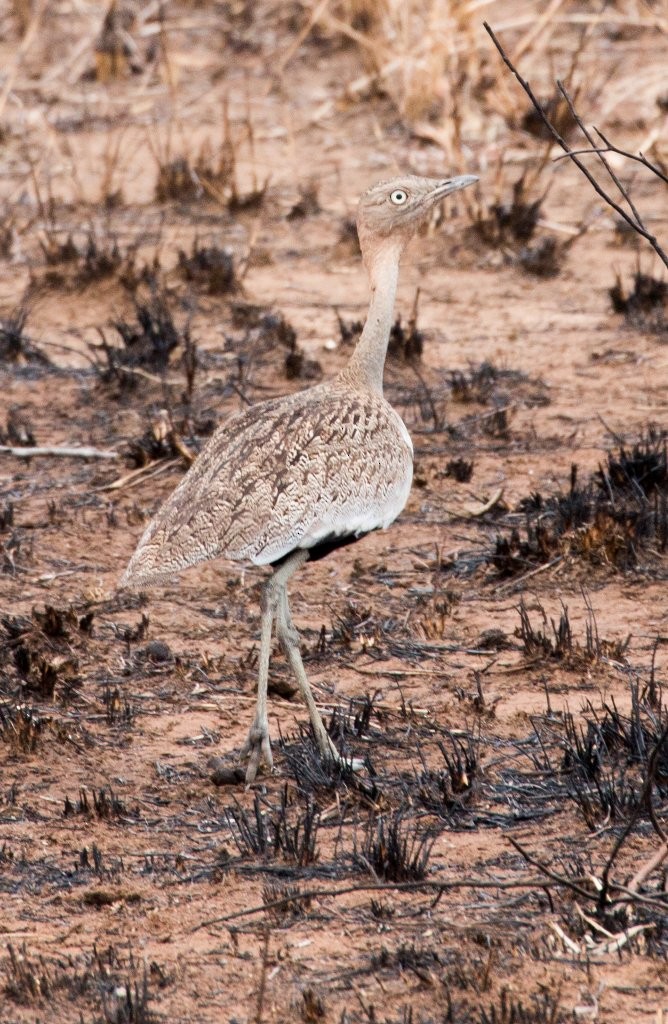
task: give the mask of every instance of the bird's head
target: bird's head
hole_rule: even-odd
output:
[[[357,214],[357,227],[363,257],[366,265],[380,249],[389,246],[401,252],[438,202],[450,194],[478,181],[477,176],[465,175],[441,179],[424,178],[412,175],[405,175],[373,185],[360,197]]]

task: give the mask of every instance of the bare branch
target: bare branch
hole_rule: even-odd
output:
[[[566,159],[570,159],[574,155],[584,155],[604,153],[614,153],[630,160],[638,162],[668,184],[668,176],[663,173],[658,165],[654,164],[645,157],[642,153],[636,154],[632,153],[621,148],[608,140],[598,128],[594,127],[594,131],[605,141],[605,145],[601,147],[572,150],[568,152],[558,155],[553,158],[555,162]]]
[[[597,155],[600,161],[621,194],[628,204],[636,221],[636,226],[640,228],[644,227],[641,217],[629,194],[608,162],[603,152],[597,150]],[[592,135],[586,127],[576,110],[573,101],[561,81],[557,79],[557,86],[561,94],[567,103],[571,114],[592,149],[596,149],[596,143]]]
[[[119,456],[118,452],[107,450],[102,450],[89,447],[62,447],[56,446],[34,447],[17,447],[0,445],[0,453],[8,454],[15,457],[29,459],[37,456],[94,459],[117,459]]]
[[[636,161],[649,170],[668,185],[668,175],[662,171],[659,165],[654,163],[646,158],[642,153],[635,154],[620,148],[610,141],[601,130],[594,126],[594,131],[602,140],[610,151],[622,156],[627,159]]]
[[[509,58],[488,23],[484,22],[484,26],[503,61],[523,89],[541,120],[557,143],[587,179],[594,190],[631,228],[646,240],[668,269],[668,255],[656,238],[646,227],[637,212],[626,190],[616,177],[602,155],[598,154],[619,190],[622,196],[633,212],[633,217],[602,187],[580,158],[579,151],[572,150],[551,121],[535,95],[529,83],[522,77]],[[573,108],[570,98],[564,89],[560,86],[562,94],[568,103],[578,124],[595,151],[599,149],[593,142],[592,138]]]
[[[206,927],[223,924],[244,917],[272,910],[283,909],[298,901],[307,902],[313,899],[334,898],[354,893],[375,892],[436,892],[440,895],[447,891],[466,888],[481,889],[544,889],[550,885],[543,877],[512,880],[474,879],[451,880],[444,882],[424,880],[415,882],[393,883],[374,882],[343,886],[339,888],[317,888],[290,895],[273,901],[250,907],[222,916],[200,922],[190,931],[194,932]],[[592,898],[590,893],[580,890],[588,899]],[[558,878],[558,884],[567,884]]]

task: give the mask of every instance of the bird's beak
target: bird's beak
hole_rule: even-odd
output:
[[[476,175],[462,175],[439,182],[431,194],[430,198],[434,201],[438,200],[456,191],[464,188],[476,183],[479,179]]]

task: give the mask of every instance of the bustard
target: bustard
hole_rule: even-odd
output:
[[[186,475],[145,530],[120,584],[137,589],[164,582],[181,569],[219,556],[274,567],[264,587],[261,604],[261,636],[256,713],[241,755],[248,758],[246,782],[253,782],[262,758],[270,769],[273,765],[267,713],[267,688],[273,624],[304,699],[321,755],[326,761],[342,760],[323,725],[302,662],[298,634],[291,619],[286,583],[298,568],[393,522],[405,506],[412,483],[413,447],[405,424],[383,396],[383,372],[392,320],[401,253],[434,206],[444,197],[477,181],[475,176],[431,179],[408,175],[376,184],[362,195],[356,212],[359,240],[372,294],[363,333],[346,367],[334,379],[289,396],[257,404],[221,423]]]

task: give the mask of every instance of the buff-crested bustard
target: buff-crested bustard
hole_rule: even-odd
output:
[[[358,204],[357,225],[363,260],[370,280],[371,296],[367,319],[359,341],[346,367],[332,380],[288,396],[255,404],[220,425],[183,479],[145,530],[120,585],[140,589],[167,581],[175,572],[217,556],[274,568],[264,587],[261,605],[261,639],[256,713],[241,755],[248,758],[246,781],[253,782],[261,760],[273,767],[267,712],[267,690],[273,623],[305,702],[323,760],[341,760],[322,722],[302,662],[298,635],[289,612],[287,581],[307,560],[316,560],[374,530],[388,528],[405,506],[412,483],[413,449],[409,434],[399,415],[383,397],[383,375],[402,251],[435,205],[446,196],[477,181],[474,176],[433,179],[407,175],[377,184],[363,194]]]

